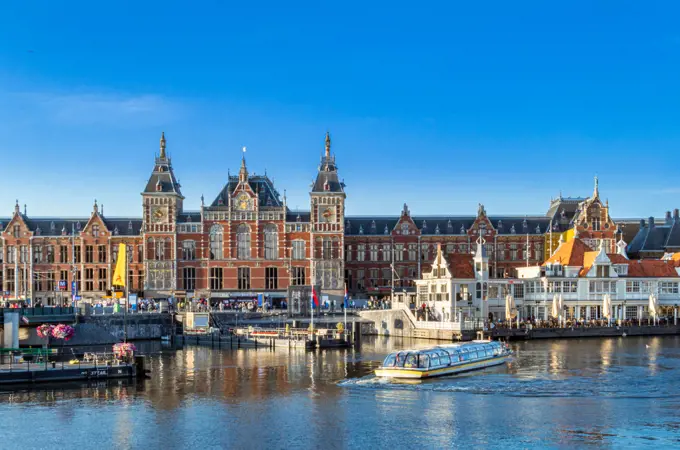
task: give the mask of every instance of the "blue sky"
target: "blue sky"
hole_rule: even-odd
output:
[[[592,1],[560,2],[364,2],[80,2],[0,2],[0,216],[10,215],[16,198],[28,205],[28,215],[88,215],[94,198],[105,205],[106,215],[140,215],[141,192],[151,170],[161,131],[165,131],[175,170],[182,184],[187,208],[198,209],[201,193],[211,202],[227,179],[227,170],[237,171],[244,144],[250,171],[270,175],[281,192],[286,188],[290,207],[308,208],[308,187],[315,174],[326,130],[330,130],[341,174],[347,185],[347,214],[397,214],[406,201],[414,214],[474,214],[480,201],[490,214],[543,214],[552,195],[585,196],[592,192],[593,175],[599,175],[601,196],[608,198],[615,217],[648,217],[679,206],[678,168],[680,164],[680,38],[678,2]]]

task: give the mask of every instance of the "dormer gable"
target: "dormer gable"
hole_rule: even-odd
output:
[[[421,234],[420,230],[411,216],[408,206],[404,204],[400,217],[392,231],[392,236],[417,236]]]
[[[97,205],[97,201],[95,199],[93,210],[90,218],[86,224],[81,230],[81,234],[90,235],[94,237],[98,237],[107,236],[109,233],[108,227],[106,225],[100,213]]]
[[[491,222],[487,215],[483,205],[479,203],[477,216],[472,224],[469,229],[465,230],[468,235],[472,239],[476,239],[479,235],[485,239],[493,238],[496,233],[494,226]]]
[[[437,244],[435,259],[432,263],[430,271],[423,274],[423,279],[451,279],[452,276],[448,262],[442,253],[441,244]]]

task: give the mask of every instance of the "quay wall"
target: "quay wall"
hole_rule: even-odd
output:
[[[122,341],[125,333],[124,314],[78,316],[77,322],[74,326],[75,334],[73,338],[64,344],[71,346],[100,345],[117,343]],[[171,314],[148,313],[150,314],[130,314],[127,318],[127,328],[128,340],[150,340],[159,339],[163,336],[172,334],[173,319]],[[41,346],[46,342],[37,336],[36,328],[30,327],[21,327],[19,331],[19,346]],[[61,341],[50,339],[50,345],[60,345]]]
[[[612,337],[633,336],[652,336],[675,335],[680,334],[680,325],[648,326],[626,326],[571,328],[542,328],[529,330],[527,329],[495,329],[490,332],[485,332],[485,336],[493,339],[514,340],[547,339],[582,338]]]

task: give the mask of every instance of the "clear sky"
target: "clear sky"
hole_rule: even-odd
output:
[[[227,179],[227,171],[237,172],[244,144],[250,171],[270,175],[280,191],[287,190],[290,207],[308,208],[308,191],[322,153],[324,133],[329,129],[341,174],[347,185],[347,214],[398,214],[406,201],[414,214],[475,214],[480,201],[490,214],[544,214],[552,196],[588,196],[592,191],[593,175],[599,175],[601,196],[608,198],[614,217],[647,217],[680,206],[680,27],[680,3],[673,1],[524,1],[442,2],[358,1],[262,2],[148,1],[112,2],[0,1],[0,216],[11,215],[15,199],[28,204],[28,215],[89,215],[94,198],[105,205],[106,215],[141,215],[140,192],[150,174],[161,131],[166,131],[169,151],[189,209],[198,209],[201,193],[211,202]]]

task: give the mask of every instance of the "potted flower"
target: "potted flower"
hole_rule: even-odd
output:
[[[72,338],[75,333],[75,329],[72,326],[63,324],[58,324],[51,329],[51,336],[56,339],[60,339],[64,341],[68,341]]]
[[[134,355],[136,348],[134,344],[125,342],[127,343],[118,343],[113,345],[113,350],[114,356],[118,361],[130,363]]]
[[[337,331],[336,335],[336,339],[341,339],[342,335],[344,332],[344,325],[342,322],[338,322],[336,325],[336,331]]]

